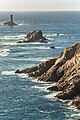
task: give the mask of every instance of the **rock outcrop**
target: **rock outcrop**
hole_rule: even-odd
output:
[[[16,70],[15,73],[23,73],[28,74],[29,77],[38,77],[42,75],[44,73],[55,63],[56,59],[57,58],[53,58],[49,60],[45,62],[44,62],[32,67],[33,68],[29,68],[21,70]]]
[[[70,104],[73,105],[79,110],[80,110],[80,97],[79,97],[74,100],[72,100],[74,101]]]
[[[4,25],[12,26],[19,25],[15,23],[14,23],[13,19],[13,15],[11,13],[10,20],[9,22],[5,22]]]
[[[63,53],[61,53],[60,57],[59,57],[56,59],[52,59],[47,62],[40,64],[39,65],[32,68],[28,68],[26,72],[25,71],[25,70],[20,71],[16,71],[16,73],[28,73],[28,69],[29,71],[29,76],[33,77],[34,76],[38,77],[38,80],[41,81],[49,82],[50,81],[54,82],[55,80],[56,84],[48,88],[47,89],[47,90],[51,90],[51,91],[55,90],[56,91],[60,91],[56,96],[57,98],[66,100],[67,99],[72,99],[74,100],[73,105],[77,106],[78,109],[80,109],[80,98],[76,100],[73,99],[77,96],[80,96],[80,42],[79,42],[75,44],[70,47],[66,48]],[[76,104],[78,103],[79,105]]]
[[[52,49],[55,49],[55,47],[53,46],[49,47]]]
[[[24,38],[26,39],[20,40],[16,43],[25,43],[34,42],[47,43],[47,40],[43,35],[41,30],[35,30],[33,31],[28,33],[26,37]]]

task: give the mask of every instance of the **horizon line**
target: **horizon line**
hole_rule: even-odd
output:
[[[80,10],[20,10],[22,11],[18,10],[13,10],[15,11],[0,11],[1,12],[80,12]]]

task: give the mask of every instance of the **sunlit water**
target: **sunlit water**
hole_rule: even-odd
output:
[[[56,92],[50,92],[46,90],[46,86],[47,87],[52,84],[50,83],[39,82],[34,78],[28,78],[28,76],[24,74],[20,75],[14,73],[15,70],[30,67],[37,64],[47,60],[52,57],[56,57],[60,55],[60,54],[64,49],[64,48],[69,46],[75,43],[76,42],[80,41],[80,12],[21,12],[13,13],[15,21],[15,22],[19,24],[19,25],[14,27],[4,26],[0,26],[0,120],[75,120],[80,117],[80,112],[75,109],[74,109],[67,104],[67,101],[63,102],[58,100],[59,99],[54,98]],[[43,31],[44,36],[48,39],[48,43],[39,43],[17,44],[17,41],[22,39],[28,32],[33,30],[35,29],[39,29]],[[1,14],[0,12],[0,24],[2,24],[7,20],[8,22],[8,16],[12,13],[8,12],[6,13],[2,12]],[[50,49],[51,46],[55,46],[55,49]],[[56,35],[59,34],[58,36]]]

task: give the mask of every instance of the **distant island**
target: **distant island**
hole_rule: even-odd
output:
[[[13,15],[11,13],[10,17],[10,21],[9,22],[5,22],[4,25],[12,26],[19,25],[15,23],[14,23],[13,19]]]

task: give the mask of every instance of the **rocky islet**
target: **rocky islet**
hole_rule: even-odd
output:
[[[23,40],[20,40],[16,43],[25,43],[34,42],[47,43],[48,41],[47,40],[43,35],[42,31],[40,30],[33,30],[33,31],[28,33]]]
[[[13,21],[13,15],[11,13],[10,17],[10,21],[9,22],[5,22],[4,25],[12,26],[19,25],[17,24]]]

